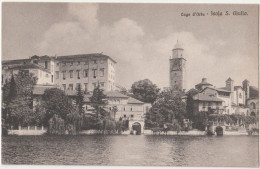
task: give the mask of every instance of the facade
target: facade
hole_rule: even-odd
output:
[[[28,59],[14,60],[2,61],[2,84],[5,84],[6,80],[10,80],[12,74],[18,74],[19,70],[27,71],[32,74],[36,77],[38,78],[37,85],[54,85],[54,62],[53,58],[46,56],[42,56],[41,58],[37,56],[32,56],[32,57]]]
[[[175,91],[185,91],[186,87],[185,88],[186,81],[185,83],[186,77],[186,60],[183,55],[183,52],[184,50],[177,41],[177,43],[172,51],[172,56],[171,56],[169,61],[170,63],[170,71],[169,69],[170,75],[170,88],[174,90]]]
[[[37,85],[58,85],[62,89],[70,93],[76,89],[79,84],[85,92],[91,92],[99,84],[101,88],[105,91],[111,91],[116,89],[116,63],[113,59],[106,55],[100,54],[86,54],[82,55],[78,55],[60,56],[55,57],[43,56],[33,56],[28,59],[2,61],[2,79],[3,85],[6,80],[11,78],[12,74],[15,74],[19,72],[19,70],[26,70],[34,74],[38,78]]]
[[[225,109],[222,105],[224,101],[223,100],[218,98],[214,95],[210,95],[202,93],[197,93],[193,98],[194,102],[193,107],[193,112],[195,115],[199,113],[200,112],[210,112],[212,114],[223,114],[223,113]]]
[[[225,87],[217,88],[212,85],[213,84],[208,83],[206,78],[203,78],[201,83],[200,83],[194,86],[199,93],[194,94],[193,99],[196,100],[194,109],[200,111],[208,111],[215,112],[223,114],[230,114],[253,115],[259,115],[258,100],[258,89],[254,87],[249,85],[249,81],[247,80],[243,81],[242,86],[234,86],[234,81],[230,78],[229,77],[226,81],[226,85]],[[213,97],[219,100],[219,102],[214,103],[211,101]],[[212,111],[212,105],[216,106],[217,109],[218,107],[218,111]],[[199,99],[197,99],[201,97],[205,98],[203,101]],[[210,111],[208,108],[206,107],[210,107]],[[220,102],[221,99],[222,102]]]
[[[118,111],[113,115],[115,119],[115,120],[119,120],[121,118],[124,120],[129,120],[129,128],[130,128],[134,125],[132,124],[137,124],[141,125],[141,131],[143,134],[145,116],[151,107],[151,104],[145,103],[131,97],[122,94],[117,91],[108,91],[110,92],[105,92],[105,96],[106,94],[108,98],[108,102],[107,109],[108,111],[112,111],[113,107],[116,106]]]
[[[101,88],[105,91],[110,91],[115,90],[116,86],[115,82],[116,74],[116,63],[113,59],[108,56],[101,54],[87,54],[83,55],[58,56],[55,60],[55,84],[59,85],[63,90],[70,90],[72,91],[76,89],[79,84],[85,92],[89,92],[93,91],[95,87],[99,84]]]

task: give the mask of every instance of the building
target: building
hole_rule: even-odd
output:
[[[81,86],[85,92],[91,92],[99,84],[101,88],[105,91],[110,91],[115,90],[116,72],[116,62],[110,57],[106,55],[100,54],[85,54],[81,55],[73,55],[52,57],[48,56],[38,56],[34,55],[28,59],[2,61],[2,84],[6,83],[6,80],[11,78],[12,74],[15,74],[19,72],[19,70],[25,70],[33,74],[38,78],[37,85],[58,85],[62,89],[66,91],[75,91],[78,85],[82,85]]]
[[[203,78],[201,82],[194,87],[197,89],[191,89],[197,91],[198,93],[194,92],[193,98],[196,104],[194,108],[197,111],[209,111],[213,113],[228,114],[254,115],[259,115],[258,100],[258,90],[256,87],[250,86],[248,80],[243,81],[243,86],[234,86],[234,81],[230,77],[226,81],[226,86],[224,87],[217,88],[211,84],[207,82],[207,78]]]
[[[185,88],[186,82],[185,83],[186,77],[186,60],[183,55],[183,52],[184,50],[178,42],[177,43],[172,51],[172,56],[171,56],[169,61],[170,65],[170,71],[169,69],[170,75],[170,88],[175,91],[185,91],[186,87]]]
[[[33,56],[28,59],[2,61],[2,85],[5,84],[8,79],[9,81],[13,73],[14,74],[18,74],[19,70],[28,71],[28,73],[32,73],[34,76],[38,78],[37,83],[37,85],[54,85],[54,59],[48,56],[43,56],[41,57],[37,56]]]
[[[200,112],[209,112],[211,114],[223,114],[225,108],[222,105],[224,101],[221,99],[214,96],[216,95],[210,95],[202,93],[197,93],[193,98],[194,101],[193,106],[193,112],[195,115],[199,113]]]
[[[138,100],[132,97],[125,95],[122,94],[117,91],[108,91],[110,92],[105,92],[105,95],[107,95],[108,102],[107,109],[108,111],[112,111],[113,107],[116,106],[118,111],[114,115],[115,120],[119,120],[120,118],[124,120],[128,120],[129,122],[129,127],[130,129],[133,125],[134,123],[135,125],[137,124],[141,126],[141,131],[143,134],[144,126],[144,122],[146,113],[148,112],[151,107],[151,104],[145,103]]]
[[[55,62],[55,84],[59,85],[64,90],[76,90],[77,86],[80,84],[85,92],[91,92],[99,84],[101,88],[105,91],[110,91],[115,90],[116,86],[115,82],[116,80],[116,62],[110,57],[106,55],[100,54],[85,54],[83,55],[78,55],[60,56],[56,57]]]
[[[243,88],[243,89],[245,92],[245,97],[246,101],[245,102],[248,107],[249,107],[250,111],[250,115],[255,116],[259,116],[259,92],[258,88],[254,87],[255,86],[250,86],[250,82],[247,79],[242,82]]]

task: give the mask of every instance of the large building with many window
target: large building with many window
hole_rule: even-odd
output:
[[[9,79],[11,78],[12,74],[17,74],[20,70],[24,70],[34,74],[38,78],[37,85],[46,86],[54,85],[58,85],[62,89],[67,92],[72,93],[76,93],[77,86],[81,85],[81,87],[85,93],[90,92],[99,84],[101,88],[105,91],[111,91],[115,90],[116,86],[115,82],[116,78],[116,62],[110,57],[106,55],[100,54],[93,54],[72,55],[64,56],[57,56],[53,57],[47,56],[33,56],[28,59],[2,61],[2,80],[3,84]]]
[[[89,92],[93,90],[99,84],[101,88],[105,91],[111,91],[115,90],[116,66],[116,62],[110,57],[106,55],[100,54],[86,54],[82,55],[78,55],[60,56],[56,57],[55,62],[55,84],[59,85],[63,90],[75,91],[79,84],[85,92]]]

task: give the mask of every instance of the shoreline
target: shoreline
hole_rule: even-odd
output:
[[[178,134],[177,131],[168,131],[167,134],[163,132],[157,132],[153,133],[152,130],[144,130],[142,134],[141,132],[141,135],[150,135],[163,136],[167,135],[171,136],[207,136],[207,132],[205,131],[194,130],[186,131],[180,131]],[[8,135],[27,136],[32,136],[45,135],[47,134],[47,130],[8,130]],[[250,134],[248,132],[242,131],[244,132],[236,131],[225,131],[223,135],[224,136],[250,136]],[[99,130],[81,130],[78,135],[103,135],[103,132]],[[104,135],[131,135],[130,132],[130,130],[126,131],[125,131],[120,134],[110,134],[106,132]],[[259,133],[253,133],[252,135],[259,135]]]

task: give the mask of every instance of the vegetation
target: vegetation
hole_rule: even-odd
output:
[[[171,90],[165,90],[160,93],[153,104],[152,107],[147,115],[146,119],[145,124],[147,128],[153,128],[157,127],[164,128],[167,124],[169,129],[177,128],[177,126],[179,126],[183,125],[183,121],[185,116],[186,116],[186,104],[182,101],[180,93],[175,93]]]
[[[44,121],[45,125],[47,122],[49,127],[47,131],[51,134],[64,134],[64,132],[68,132],[68,134],[76,134],[80,131],[83,119],[83,116],[77,106],[72,105],[72,100],[61,90],[56,88],[52,88],[50,89],[46,89],[42,97],[41,110],[44,110],[45,116]]]
[[[144,102],[151,103],[153,103],[156,99],[159,93],[160,89],[148,79],[144,79],[136,82],[132,85],[131,89],[133,93],[135,98]]]
[[[78,110],[78,111],[81,116],[84,112],[83,108],[84,96],[83,91],[81,87],[81,85],[79,85],[76,89],[77,92],[76,103]]]
[[[27,71],[19,71],[17,75],[12,75],[11,80],[6,82],[2,89],[3,91],[2,113],[2,121],[9,127],[19,128],[18,127],[18,125],[25,125],[34,124],[38,120],[34,119],[37,117],[33,111],[33,88],[37,81],[37,78]]]

